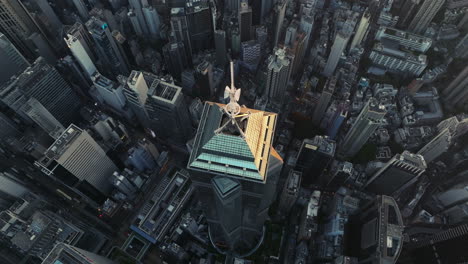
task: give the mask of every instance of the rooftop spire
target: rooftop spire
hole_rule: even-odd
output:
[[[226,105],[224,109],[226,113],[227,114],[232,118],[236,117],[240,112],[241,107],[238,103],[238,102],[240,98],[241,89],[236,89],[235,85],[234,84],[234,66],[233,61],[230,62],[231,76],[231,87],[227,86],[226,85],[224,96],[225,99],[229,96],[230,100],[228,104]]]

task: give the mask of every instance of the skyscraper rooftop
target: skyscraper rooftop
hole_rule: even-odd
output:
[[[189,168],[200,170],[204,170],[219,174],[225,174],[236,177],[245,178],[256,181],[266,181],[267,164],[271,151],[274,151],[271,144],[276,123],[277,114],[246,108],[241,108],[238,116],[233,121],[223,110],[226,105],[212,102],[206,102],[197,135],[194,144],[194,148],[189,163]]]

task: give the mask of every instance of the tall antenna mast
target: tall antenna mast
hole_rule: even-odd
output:
[[[227,99],[229,96],[229,103],[223,107],[223,111],[229,116],[230,120],[222,125],[222,126],[215,130],[215,133],[219,133],[222,131],[230,124],[234,125],[239,131],[243,138],[245,138],[245,135],[236,120],[237,117],[244,116],[240,115],[241,107],[238,103],[240,96],[241,89],[236,89],[234,83],[234,64],[231,60],[230,64],[231,74],[231,86],[226,86],[224,94],[224,98]],[[248,114],[245,115],[248,116]]]

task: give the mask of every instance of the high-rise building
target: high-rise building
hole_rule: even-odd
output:
[[[141,8],[148,26],[149,33],[152,38],[157,39],[159,38],[160,26],[160,20],[159,15],[156,10],[156,9],[151,6]]]
[[[468,32],[458,43],[455,48],[455,56],[458,57],[466,58],[468,55]]]
[[[390,160],[368,180],[365,186],[366,189],[374,193],[388,195],[395,197],[408,187],[415,183],[424,172],[427,166],[423,156],[417,154],[413,154],[405,150],[402,154],[397,154]]]
[[[213,30],[213,20],[208,0],[187,0],[185,11],[189,32],[190,34],[191,46],[194,52],[198,52],[202,50],[209,49],[214,47]]]
[[[372,97],[363,108],[344,138],[340,145],[341,147],[339,152],[341,156],[347,157],[351,157],[358,153],[370,137],[380,125],[386,114],[385,107],[379,104],[378,100]]]
[[[87,77],[91,77],[96,71],[96,67],[93,61],[94,56],[91,50],[90,45],[90,38],[88,34],[84,29],[83,24],[75,23],[72,27],[67,33],[67,38],[65,38],[65,42],[66,42],[74,57],[78,62],[84,71],[87,75]]]
[[[286,9],[289,0],[280,0],[276,3],[275,8],[275,19],[274,26],[275,24],[274,33],[274,39],[273,46],[275,49],[278,45],[279,39],[281,35],[281,32],[283,25]]]
[[[445,2],[445,0],[423,0],[423,2],[415,16],[413,17],[411,22],[408,27],[408,30],[418,34],[425,33],[425,31],[440,9],[441,9]]]
[[[119,47],[110,30],[107,23],[104,22],[93,16],[91,19],[86,22],[86,26],[95,42],[95,46],[97,50],[102,67],[111,71],[108,73],[116,76],[120,74],[125,75],[129,73],[129,70],[125,56],[125,55]]]
[[[63,126],[39,101],[34,98],[30,98],[21,106],[20,111],[26,115],[32,120],[54,139],[57,139],[61,135],[65,128]]]
[[[185,170],[181,170],[174,173],[174,175],[164,175],[160,182],[153,191],[150,197],[141,208],[133,223],[129,228],[146,240],[152,243],[162,242],[167,233],[172,230],[173,223],[179,219],[179,216],[185,206],[191,199],[193,192],[193,186],[190,180],[189,173]],[[165,211],[160,209],[165,206],[170,206]]]
[[[216,58],[216,64],[223,67],[226,65],[227,61],[227,57],[226,38],[226,32],[223,30],[215,30],[214,32],[215,36],[215,40]]]
[[[115,264],[115,262],[107,258],[85,250],[63,243],[59,243],[55,245],[55,246],[49,254],[43,261],[42,264],[56,264],[60,263],[81,264]]]
[[[365,39],[368,33],[368,29],[369,29],[371,15],[368,9],[366,9],[363,14],[358,25],[350,46],[350,51],[354,49],[356,47],[360,46]]]
[[[117,83],[100,74],[101,73],[97,72],[91,77],[93,83],[93,87],[97,93],[99,101],[101,101],[118,113],[125,116],[126,108],[126,100],[123,89],[123,85]]]
[[[139,24],[144,35],[148,35],[149,32],[147,24],[145,20],[145,16],[142,9],[143,7],[141,0],[129,0],[129,5],[133,10],[135,13],[137,20],[138,18]]]
[[[455,143],[457,138],[464,135],[466,132],[465,127],[468,120],[467,118],[460,120],[455,116],[454,116],[440,122],[437,126],[437,133],[434,138],[423,147],[416,153],[423,156],[427,164],[434,161],[438,158],[443,154],[448,151],[451,146]]]
[[[440,227],[436,227],[432,228],[432,232],[424,234],[416,233],[415,235],[415,239],[410,239],[403,249],[402,256],[402,261],[398,262],[403,264],[422,263],[464,263],[468,262],[468,252],[462,247],[468,243],[468,225],[467,223],[441,230]]]
[[[242,0],[240,4],[239,16],[238,20],[239,26],[239,30],[241,38],[241,42],[243,42],[251,40],[252,36],[252,8],[248,6],[248,1],[244,0]]]
[[[128,17],[132,26],[133,30],[137,36],[141,37],[144,36],[143,30],[139,20],[138,19],[136,12],[132,9],[131,8],[127,14]]]
[[[287,89],[288,84],[290,75],[290,70],[291,64],[290,60],[286,56],[286,50],[276,48],[273,53],[268,59],[268,65],[267,80],[264,95],[271,100],[280,101]]]
[[[336,146],[336,142],[332,140],[325,136],[316,136],[312,139],[304,139],[302,143],[301,147],[297,155],[296,164],[295,170],[302,172],[302,186],[308,186],[316,182],[319,178],[322,173],[327,167],[332,160],[335,154]]]
[[[160,79],[155,79],[149,88],[147,101],[145,105],[146,111],[148,114],[150,123],[149,128],[160,138],[166,139],[170,142],[177,144],[185,144],[191,135],[191,123],[188,110],[188,106],[185,102],[182,92],[182,88],[170,83],[164,81]]]
[[[323,90],[319,100],[318,104],[317,104],[313,114],[312,121],[315,125],[319,125],[328,106],[333,95],[336,85],[337,81],[337,77],[331,77],[327,82]]]
[[[189,67],[189,62],[186,56],[184,43],[179,41],[180,42],[170,42],[163,46],[163,56],[167,65],[169,71],[174,78],[180,79],[182,71]]]
[[[37,1],[36,2],[38,7],[42,13],[43,14],[44,14],[47,19],[48,23],[53,29],[54,30],[58,32],[62,28],[63,24],[62,23],[55,12],[54,11],[47,0],[39,0]]]
[[[254,40],[249,40],[251,41],[243,42],[241,44],[241,59],[244,66],[253,71],[255,71],[260,61],[261,51],[261,44]]]
[[[301,184],[302,173],[298,172],[299,171],[290,170],[289,174],[279,198],[280,199],[279,208],[279,213],[282,215],[287,216],[289,212],[295,203],[298,197]]]
[[[91,137],[87,131],[81,129],[72,123],[64,132],[46,151],[43,158],[36,162],[43,172],[69,187],[86,200],[89,198],[97,202],[102,201],[104,195],[109,194],[112,185],[110,180],[114,171],[119,170],[98,143]],[[63,192],[67,192],[69,190],[64,188]]]
[[[413,18],[418,10],[419,5],[422,0],[406,0],[400,9],[399,12],[398,27],[403,28],[407,28]]]
[[[0,32],[0,68],[2,69],[0,72],[0,85],[8,80],[14,75],[21,73],[31,64],[27,61],[24,57],[8,39],[8,38]]]
[[[149,88],[151,84],[150,82],[148,86],[143,73],[138,71],[132,71],[129,77],[125,80],[126,84],[124,87],[124,92],[130,107],[135,114],[138,120],[143,127],[147,127],[149,124],[149,119],[147,111],[146,113],[145,105],[147,101]]]
[[[85,4],[83,0],[72,0],[73,3],[78,12],[78,13],[83,21],[87,21],[89,18],[89,13],[88,9]]]
[[[332,45],[328,59],[323,71],[323,75],[328,77],[332,76],[337,67],[342,54],[346,47],[353,31],[349,25],[345,25],[336,35],[333,45]]]
[[[21,2],[17,0],[0,0],[0,32],[3,33],[24,56],[32,60],[37,57],[34,46],[28,43],[28,39],[31,34],[35,32],[40,32],[38,27]]]
[[[274,6],[274,5],[276,1],[266,0],[262,0],[261,3],[260,18],[260,22],[263,22],[265,17],[270,14],[271,11]]]
[[[80,105],[78,98],[68,83],[63,78],[54,67],[46,63],[40,56],[35,62],[22,73],[3,85],[0,89],[1,97],[10,97],[14,94],[23,94],[30,98],[34,98],[38,101],[58,120],[65,126],[69,125],[73,120]]]
[[[203,98],[209,98],[214,95],[215,95],[215,90],[213,76],[213,66],[209,61],[204,60],[200,64],[196,66],[195,71],[195,76],[196,84],[195,82],[194,92],[198,94]]]
[[[419,52],[424,53],[431,47],[432,43],[432,39],[427,37],[421,36],[416,34],[393,28],[381,26],[377,32],[375,38],[376,40],[380,41],[383,39],[387,39],[396,41],[400,45],[406,48]]]
[[[468,66],[466,66],[456,77],[447,87],[443,89],[442,94],[442,98],[448,105],[455,106],[461,106],[468,101],[468,89],[465,88],[468,84]]]
[[[188,168],[192,170],[191,175],[193,184],[198,192],[198,196],[205,205],[205,211],[209,225],[209,232],[210,238],[214,245],[226,245],[227,251],[249,255],[262,239],[263,226],[268,214],[268,209],[274,198],[277,182],[283,163],[281,158],[272,146],[272,142],[277,118],[277,114],[241,107],[237,102],[241,92],[235,89],[232,73],[231,78],[231,88],[227,87],[226,92],[230,99],[230,103],[226,105],[206,101],[198,130],[188,164]],[[231,62],[231,73],[233,67]]]
[[[356,256],[357,254],[359,263],[373,264],[392,263],[396,263],[403,247],[403,235],[404,225],[401,213],[395,200],[391,197],[383,195],[378,195],[375,200],[364,205],[356,214],[351,217],[350,222],[347,229],[350,234],[349,239],[354,243],[349,243],[344,251]],[[353,233],[351,230],[357,230]]]
[[[406,74],[410,74],[416,76],[420,76],[421,74],[426,68],[428,64],[427,56],[422,54],[415,54],[411,52],[390,46],[385,42],[377,42],[374,46],[369,56],[369,58],[375,66],[381,67],[388,71]]]
[[[171,8],[171,18],[170,22],[171,26],[171,32],[174,34],[173,37],[177,41],[183,43],[187,58],[191,65],[192,57],[192,45],[191,36],[189,30],[187,19],[184,8]]]
[[[225,5],[225,9],[229,12],[233,13],[237,13],[239,11],[240,1],[241,0],[228,0],[224,1]]]

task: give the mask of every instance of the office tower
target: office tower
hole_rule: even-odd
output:
[[[127,83],[124,87],[124,92],[130,107],[135,114],[138,120],[143,127],[148,127],[149,123],[148,115],[144,106],[145,106],[148,97],[148,93],[149,87],[146,81],[142,72],[136,71],[132,71],[128,79],[124,80]]]
[[[468,262],[468,251],[465,250],[464,246],[468,241],[468,224],[464,223],[456,226],[451,226],[448,228],[440,228],[439,226],[429,227],[425,230],[419,229],[418,232],[413,235],[403,248],[402,256],[400,258],[402,264],[421,263],[464,263]],[[415,239],[410,239],[414,236]]]
[[[48,21],[55,31],[57,32],[61,29],[63,25],[52,8],[51,7],[47,0],[37,0],[36,3],[39,8],[42,12],[47,18]]]
[[[320,97],[318,104],[317,104],[313,114],[312,121],[314,124],[318,126],[324,115],[330,102],[334,92],[336,86],[337,80],[338,79],[334,76],[329,79],[328,79]]]
[[[2,69],[0,72],[0,84],[1,84],[7,81],[13,76],[22,73],[30,64],[24,57],[8,39],[8,38],[0,32],[0,68]]]
[[[457,57],[466,58],[468,55],[468,34],[466,34],[460,41],[456,46],[455,49],[455,56]]]
[[[153,244],[159,243],[164,241],[165,237],[172,229],[176,224],[173,223],[180,219],[180,215],[185,207],[191,200],[194,189],[191,182],[189,173],[185,170],[180,170],[171,175],[164,175],[159,184],[153,190],[152,194],[143,205],[129,228],[144,239]],[[162,210],[160,209],[169,205],[167,209]]]
[[[229,12],[234,13],[238,13],[239,9],[240,3],[241,0],[228,0],[224,1],[225,5],[225,9]]]
[[[141,37],[144,35],[143,30],[138,19],[137,15],[132,8],[131,8],[127,14],[127,15],[132,25],[133,30],[137,36]]]
[[[237,104],[241,92],[234,87],[234,75],[231,74],[231,88],[226,87],[226,95],[231,99],[227,105],[210,102],[206,101],[202,116],[188,164],[188,168],[192,170],[191,175],[193,183],[203,204],[206,204],[205,211],[209,225],[209,234],[213,245],[226,244],[229,252],[251,255],[251,251],[261,241],[263,226],[268,214],[268,209],[274,198],[276,185],[283,162],[281,158],[272,146],[272,142],[277,118],[276,114],[252,109],[248,109]],[[233,72],[233,65],[231,61],[231,72]]]
[[[409,24],[410,24],[412,19],[414,19],[415,15],[418,10],[419,4],[424,0],[406,0],[403,5],[400,9],[399,15],[398,24],[397,24],[399,28],[407,28]]]
[[[263,50],[265,48],[267,44],[268,36],[267,28],[263,26],[256,26],[255,29],[255,35],[257,42],[258,42],[262,45],[261,46]]]
[[[226,32],[223,30],[214,30],[215,40],[216,60],[216,64],[224,68],[227,62],[227,58],[226,37]]]
[[[408,30],[413,32],[419,34],[425,33],[425,31],[435,16],[444,4],[446,0],[424,0],[421,6],[409,25]]]
[[[455,143],[457,138],[463,135],[467,131],[463,128],[465,125],[468,119],[460,120],[455,116],[441,121],[437,126],[437,133],[432,140],[419,150],[417,154],[419,154],[423,156],[427,164],[431,163],[437,159],[443,154]]]
[[[186,56],[185,50],[184,43],[179,41],[174,43],[168,42],[163,48],[163,56],[166,63],[169,71],[174,78],[180,79],[182,71],[189,67],[189,62]]]
[[[261,3],[260,18],[260,22],[262,23],[264,22],[264,18],[268,15],[269,15],[272,9],[277,1],[266,0],[262,0]]]
[[[110,31],[108,25],[104,22],[100,20],[93,16],[89,21],[86,22],[86,26],[95,42],[95,46],[97,49],[97,53],[103,68],[110,70],[109,74],[117,75],[121,74],[125,75],[129,73],[129,69],[126,61],[124,57],[125,55],[121,50],[117,44]]]
[[[336,149],[336,142],[332,140],[325,136],[316,136],[312,139],[304,139],[302,143],[301,147],[297,155],[295,170],[302,172],[302,186],[308,186],[316,182],[316,181],[327,167],[334,157]]]
[[[67,39],[72,39],[76,38],[77,41],[79,41],[92,61],[95,62],[96,60],[95,54],[92,49],[93,45],[94,47],[94,42],[89,32],[86,28],[82,23],[77,22],[71,26],[66,33],[67,37],[64,41],[67,41]]]
[[[336,35],[333,45],[332,45],[328,59],[323,71],[323,75],[324,75],[328,77],[332,76],[337,67],[342,54],[346,47],[351,35],[353,30],[352,29],[349,25],[345,25]]]
[[[34,98],[30,98],[21,106],[20,111],[26,115],[32,120],[54,139],[57,139],[61,135],[65,128],[63,126],[41,103]]]
[[[216,91],[215,90],[213,76],[213,65],[209,62],[205,60],[195,67],[195,79],[196,81],[194,89],[194,93],[198,94],[203,98],[209,98],[214,95]]]
[[[279,215],[287,216],[295,203],[298,197],[301,184],[302,173],[298,172],[299,171],[290,170],[289,174],[279,198],[280,199],[279,208]]]
[[[0,32],[3,33],[24,56],[30,59],[34,59],[37,57],[32,46],[28,43],[27,38],[34,32],[39,31],[36,25],[30,16],[25,9],[21,2],[14,0],[0,0]]]
[[[89,18],[89,13],[88,9],[85,4],[83,0],[72,0],[72,1],[80,16],[82,20],[83,21],[87,21]]]
[[[425,70],[428,64],[427,56],[422,54],[416,55],[414,53],[399,49],[389,45],[384,42],[383,43],[378,42],[374,46],[369,56],[369,58],[373,64],[382,68],[388,71],[411,75],[418,76]]]
[[[426,163],[422,155],[417,154],[413,154],[408,151],[405,151],[401,154],[397,154],[390,160],[368,180],[365,186],[366,189],[374,193],[388,195],[395,197],[397,196],[405,189],[416,182],[426,169]]]
[[[247,67],[250,70],[254,72],[256,69],[260,61],[261,51],[261,44],[254,40],[252,40],[245,42],[241,43],[241,58],[243,65]]]
[[[131,7],[137,18],[139,22],[139,24],[144,35],[148,35],[149,32],[148,27],[148,26],[145,20],[145,16],[143,13],[141,0],[129,0],[129,7]]]
[[[11,136],[16,136],[20,134],[19,128],[17,124],[10,118],[12,117],[7,116],[3,113],[0,112],[0,123],[2,124],[2,128],[0,131],[0,144],[5,139]]]
[[[192,57],[192,47],[191,36],[189,32],[189,29],[186,16],[185,15],[185,8],[171,8],[171,17],[170,21],[171,27],[171,31],[174,35],[175,41],[184,43],[185,54],[186,52],[186,57],[191,65]]]
[[[159,15],[156,10],[156,9],[151,6],[147,6],[142,9],[145,19],[146,20],[150,36],[155,39],[159,39],[159,34],[160,20]]]
[[[66,41],[68,47],[71,51],[74,57],[88,77],[89,78],[97,71],[92,58],[94,57],[91,51],[89,44],[89,36],[87,32],[82,30],[85,28],[80,23],[75,23],[71,29],[67,33],[67,38],[65,38],[65,43]]]
[[[281,101],[287,89],[288,84],[290,75],[290,60],[286,56],[286,50],[276,48],[273,53],[268,59],[267,76],[266,89],[264,93],[265,97],[269,98],[270,100]]]
[[[341,127],[348,115],[348,104],[344,103],[346,104],[340,104],[336,106],[337,107],[333,109],[334,113],[329,120],[327,125],[326,126],[327,134],[331,139],[335,139]]]
[[[211,12],[209,4],[207,0],[188,0],[186,4],[185,12],[189,30],[191,43],[191,47],[195,53],[204,50],[213,48],[213,21]]]
[[[298,240],[306,241],[310,240],[313,236],[318,230],[318,214],[320,206],[321,196],[321,191],[315,190],[311,194],[307,203],[304,207],[301,215],[299,221],[300,221],[297,236]]]
[[[90,135],[87,131],[81,129],[72,123],[65,131],[46,151],[43,158],[36,162],[43,172],[70,188],[88,202],[92,203],[88,198],[97,202],[102,201],[104,195],[108,195],[112,188],[110,180],[114,171],[118,170],[115,164],[109,158],[101,147]],[[63,192],[67,193],[69,189],[62,189]]]
[[[366,36],[367,36],[370,24],[370,21],[371,15],[368,9],[366,9],[363,14],[358,25],[350,46],[350,51],[354,49],[356,47],[361,46],[362,42],[365,41]]]
[[[340,155],[346,157],[351,157],[358,153],[370,137],[380,126],[386,114],[386,110],[384,106],[380,105],[378,101],[374,98],[371,98],[363,108],[344,138],[341,143]]]
[[[457,107],[461,106],[468,101],[468,89],[465,88],[468,84],[468,66],[466,66],[456,77],[446,88],[442,90],[442,98],[448,105],[453,106],[457,106]]]
[[[242,0],[240,4],[239,16],[238,20],[239,26],[239,30],[241,38],[241,42],[244,42],[252,39],[252,9],[248,4],[247,0]]]
[[[238,55],[240,51],[240,47],[241,43],[240,38],[240,33],[238,28],[237,27],[235,28],[230,28],[231,40],[231,56],[235,56],[234,57],[238,56]]]
[[[2,94],[7,96],[17,92],[36,99],[62,124],[66,126],[70,124],[75,116],[80,104],[78,98],[75,94],[70,86],[62,77],[54,67],[45,63],[45,62],[40,56],[35,62],[22,73],[15,78],[4,84],[2,88],[0,88]]]
[[[152,83],[148,91],[148,98],[145,106],[149,117],[150,125],[150,129],[160,138],[166,139],[170,142],[181,145],[186,143],[191,135],[191,124],[187,105],[185,102],[182,92],[182,88],[170,83],[164,81],[160,79],[155,79]]]
[[[275,8],[275,17],[274,26],[275,24],[274,31],[274,37],[273,48],[276,48],[278,45],[279,39],[281,35],[281,31],[283,26],[284,19],[287,5],[289,0],[280,0],[276,3]]]
[[[349,241],[354,241],[346,246],[345,252],[353,255],[357,255],[359,263],[367,263],[371,264],[384,263],[396,263],[403,247],[403,235],[404,225],[401,213],[395,200],[391,197],[383,195],[378,195],[375,200],[366,204],[354,215],[350,219],[348,226]],[[353,233],[351,230],[357,230]]]
[[[45,59],[49,64],[54,65],[55,65],[57,58],[53,50],[46,40],[43,35],[36,32],[34,32],[26,39],[33,43],[39,55]]]
[[[299,31],[295,36],[290,46],[289,53],[289,57],[291,57],[292,58],[291,75],[295,77],[298,73],[299,75],[299,70],[302,66],[303,64],[303,60],[305,56],[307,43],[307,39],[306,32]]]
[[[98,95],[98,99],[102,99],[96,101],[101,101],[105,104],[110,107],[119,114],[120,114],[125,116],[125,112],[127,112],[126,105],[126,99],[123,90],[123,85],[116,83],[102,75],[97,71],[91,78],[93,83],[93,87]]]
[[[421,53],[425,53],[432,45],[432,39],[423,36],[389,27],[381,26],[377,32],[374,40],[382,41],[380,40],[385,39],[396,41],[399,45],[404,47]]]
[[[78,248],[64,243],[57,243],[54,247],[50,252],[48,256],[43,260],[42,264],[56,264],[61,263],[66,264],[64,263],[77,264],[115,264],[115,262],[103,256],[98,255],[94,253],[84,250]]]

